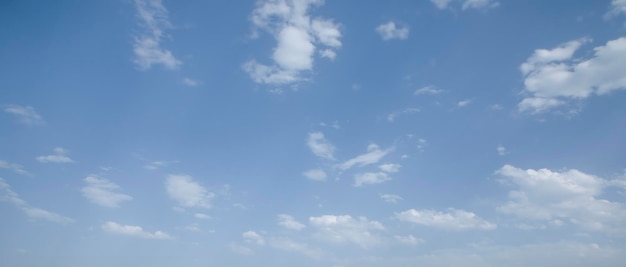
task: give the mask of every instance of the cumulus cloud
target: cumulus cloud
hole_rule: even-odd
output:
[[[102,230],[109,233],[147,239],[173,239],[168,233],[161,231],[156,231],[153,233],[145,231],[141,226],[124,225],[110,221],[108,221],[101,226]]]
[[[258,30],[266,32],[273,36],[277,43],[272,56],[273,64],[267,65],[260,63],[253,59],[244,64],[243,68],[256,83],[282,85],[302,81],[302,72],[311,71],[313,67],[315,51],[320,49],[320,56],[331,59],[336,58],[336,50],[342,46],[340,26],[331,20],[317,17],[311,17],[309,11],[314,7],[323,5],[323,0],[263,0],[258,2],[250,18],[255,30],[254,36],[258,36]]]
[[[524,170],[510,165],[506,165],[496,172],[504,178],[505,183],[516,188],[508,193],[509,201],[496,209],[501,213],[514,215],[520,218],[532,221],[549,222],[559,221],[572,223],[585,229],[596,230],[620,230],[626,223],[626,205],[622,202],[614,202],[602,198],[603,191],[609,187],[621,186],[618,180],[607,180],[575,170],[554,171],[547,169],[534,170],[530,169]]]
[[[133,61],[139,69],[144,70],[150,69],[154,65],[162,65],[168,69],[177,69],[182,63],[169,50],[162,48],[161,42],[166,37],[165,30],[172,27],[168,17],[168,11],[161,0],[134,0],[141,31],[134,37],[133,50],[135,56]]]
[[[542,113],[564,105],[573,100],[583,100],[593,95],[605,95],[617,90],[626,90],[626,76],[623,71],[626,67],[626,36],[608,42],[604,45],[594,48],[593,56],[586,58],[574,58],[575,52],[583,45],[591,41],[585,38],[571,41],[560,45],[552,49],[538,49],[520,66],[520,70],[524,76],[524,88],[523,93],[527,96],[518,104],[519,112]]]
[[[88,176],[83,180],[86,185],[82,189],[83,196],[92,202],[103,207],[116,208],[123,202],[132,200],[133,198],[128,195],[116,192],[115,191],[119,189],[119,186],[113,183],[106,179],[98,178],[94,176]]]
[[[403,40],[408,38],[409,34],[409,28],[407,27],[398,26],[393,22],[391,21],[380,25],[375,29],[378,34],[380,35],[383,40],[388,41],[386,40],[398,39]]]
[[[379,146],[375,144],[370,144],[367,148],[367,153],[359,155],[343,163],[338,166],[341,170],[347,170],[355,166],[360,167],[368,165],[377,163],[385,156],[393,150],[393,148],[389,148],[385,150],[381,150]]]
[[[313,154],[321,158],[329,160],[335,160],[334,156],[335,148],[331,143],[326,140],[323,133],[319,132],[315,132],[313,133],[309,133],[308,138],[306,143],[309,148]]]
[[[259,234],[254,231],[249,231],[242,233],[242,235],[243,239],[244,237],[245,242],[249,243],[253,243],[259,245],[265,245],[265,239]]]
[[[392,203],[396,204],[398,201],[403,199],[403,198],[397,195],[391,194],[379,194],[379,197],[384,201],[388,203]]]
[[[303,172],[303,174],[304,176],[309,179],[315,181],[325,181],[327,177],[327,175],[325,171],[321,169],[313,169]]]
[[[352,243],[362,247],[363,248],[368,248],[377,245],[383,240],[375,232],[384,231],[385,227],[378,221],[371,221],[364,217],[353,218],[349,215],[324,215],[317,217],[310,217],[309,222],[311,226],[317,229],[315,236],[320,239],[328,242],[339,243]]]
[[[377,184],[382,183],[388,181],[392,179],[387,172],[367,172],[365,173],[361,173],[355,174],[354,179],[354,186],[359,187],[359,186]]]
[[[43,163],[72,163],[75,161],[65,155],[67,154],[67,150],[60,147],[58,147],[54,149],[54,154],[50,155],[40,156],[37,157],[36,160]]]
[[[37,113],[35,109],[30,106],[11,105],[7,105],[2,108],[5,112],[14,116],[22,123],[28,125],[40,125],[44,123],[43,117]]]
[[[166,191],[169,197],[177,202],[180,206],[190,208],[210,208],[212,199],[215,197],[215,194],[206,190],[203,186],[193,180],[192,176],[182,175],[169,175],[167,178],[165,183]]]
[[[446,212],[431,210],[419,210],[411,209],[403,212],[396,213],[396,218],[403,221],[415,224],[437,228],[445,230],[452,230],[456,231],[467,230],[492,230],[497,228],[496,224],[488,222],[475,214],[467,211],[455,209],[450,209]]]
[[[285,214],[279,214],[278,217],[278,224],[283,227],[287,229],[299,231],[307,227],[303,224],[295,220],[292,216]]]
[[[610,11],[606,14],[606,17],[609,18],[621,15],[626,14],[626,0],[612,0],[611,3],[611,7]]]
[[[11,163],[1,160],[0,161],[0,169],[7,169],[12,171],[18,174],[23,175],[30,175],[30,173],[29,172],[25,170],[23,166],[15,163]]]
[[[6,201],[14,205],[24,212],[27,216],[33,219],[40,219],[45,220],[51,222],[63,224],[69,224],[74,222],[74,219],[52,212],[39,208],[31,206],[24,200],[20,198],[18,194],[13,191],[8,183],[6,183],[4,179],[0,177],[0,201]]]

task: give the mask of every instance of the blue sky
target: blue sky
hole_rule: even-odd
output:
[[[115,1],[2,1],[0,11],[0,107],[0,259],[9,266],[332,266],[623,266],[626,253],[626,55],[626,1],[518,1],[496,0],[347,1],[311,0],[206,1],[119,0]]]

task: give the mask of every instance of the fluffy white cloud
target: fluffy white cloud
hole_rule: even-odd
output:
[[[401,166],[400,164],[389,163],[387,164],[383,164],[378,166],[380,170],[389,173],[394,173],[399,172],[399,170]]]
[[[370,144],[367,148],[367,153],[359,155],[339,165],[338,167],[343,170],[347,170],[355,166],[361,167],[364,166],[377,163],[386,155],[394,149],[390,148],[385,150],[381,150],[379,146],[375,144]]]
[[[626,36],[614,40],[608,41],[606,45],[595,47],[593,56],[587,59],[581,59],[573,58],[576,51],[584,44],[591,41],[587,39],[581,39],[568,42],[550,50],[544,49],[537,49],[532,56],[528,58],[526,62],[521,65],[520,69],[525,78],[524,83],[524,92],[527,96],[517,105],[521,112],[541,113],[566,104],[571,100],[581,100],[594,95],[604,95],[613,91],[626,89],[626,76],[623,71],[626,67]]]
[[[172,27],[168,17],[168,11],[163,4],[161,0],[136,0],[134,1],[137,12],[137,16],[140,22],[141,31],[134,37],[133,50],[135,57],[133,61],[139,69],[144,70],[150,69],[152,65],[160,64],[169,69],[177,69],[182,63],[168,50],[161,47],[161,42],[164,36],[164,30]]]
[[[126,225],[122,225],[115,222],[110,221],[105,223],[101,226],[102,230],[110,233],[129,236],[148,239],[173,239],[168,233],[161,231],[156,231],[153,233],[144,231],[142,227],[138,226]]]
[[[37,113],[35,109],[30,106],[11,105],[7,105],[2,108],[7,113],[16,116],[21,123],[29,125],[40,125],[44,123],[43,117]]]
[[[334,160],[334,155],[335,147],[329,142],[325,138],[323,133],[319,132],[315,132],[313,133],[309,133],[308,138],[306,143],[312,153],[321,158],[330,160]]]
[[[53,155],[39,156],[35,159],[38,161],[44,163],[72,163],[75,161],[65,155],[68,151],[60,147],[58,147],[54,149],[54,154]]]
[[[119,189],[119,186],[113,183],[106,179],[102,179],[92,176],[88,176],[83,180],[86,185],[81,189],[83,196],[92,202],[98,205],[105,207],[115,208],[119,206],[122,202],[132,200],[131,196],[125,194],[114,192]]]
[[[621,186],[618,180],[607,180],[575,170],[553,171],[546,169],[535,170],[531,169],[525,170],[510,165],[506,165],[496,172],[503,177],[505,183],[512,185],[516,189],[509,192],[509,201],[497,208],[500,213],[511,214],[524,219],[547,222],[564,221],[592,230],[620,230],[626,223],[626,205],[621,202],[614,202],[601,198],[604,189],[614,186]]]
[[[191,176],[183,175],[169,175],[166,180],[165,186],[166,188],[167,194],[181,206],[191,208],[197,207],[200,208],[210,208],[212,199],[215,197],[215,194],[206,190],[203,186],[194,181]]]
[[[430,210],[419,210],[412,209],[402,212],[396,214],[396,218],[402,221],[447,230],[470,230],[474,229],[479,230],[492,230],[497,228],[497,225],[489,222],[471,212],[455,209],[450,209],[446,212]]]
[[[6,183],[4,179],[0,177],[0,201],[6,201],[13,204],[20,209],[29,217],[33,219],[42,219],[48,221],[63,224],[67,224],[75,222],[73,219],[59,214],[55,213],[39,208],[31,206],[24,200],[20,198],[18,194],[13,191],[8,183]]]
[[[29,175],[31,174],[22,167],[24,166],[15,163],[11,163],[1,160],[0,161],[0,169],[8,169],[18,174],[23,175]]]
[[[379,194],[379,197],[384,201],[390,203],[398,203],[396,202],[403,199],[403,198],[397,195],[391,194]]]
[[[335,50],[341,47],[341,33],[338,25],[331,20],[316,17],[311,18],[309,14],[309,8],[323,4],[322,0],[263,0],[257,2],[257,5],[250,18],[256,30],[262,30],[272,35],[278,41],[272,57],[274,64],[267,65],[251,60],[244,64],[243,68],[255,82],[267,84],[288,84],[302,80],[301,72],[313,70],[314,55],[319,45],[326,47],[319,51],[321,56],[333,60],[336,56]],[[255,31],[254,36],[259,34]]]
[[[303,224],[295,220],[292,216],[285,214],[279,214],[278,217],[278,224],[283,227],[287,229],[299,231],[307,227]]]
[[[366,173],[361,173],[355,174],[354,179],[354,186],[358,187],[364,185],[373,184],[377,184],[382,183],[388,181],[392,179],[387,172],[368,172]]]
[[[398,39],[403,40],[408,38],[409,34],[409,28],[407,27],[395,26],[397,25],[393,22],[391,21],[380,25],[375,29],[377,33],[379,33],[382,39],[385,40]]]
[[[433,86],[427,86],[417,89],[414,93],[414,95],[434,95],[443,93],[444,91]]]
[[[375,221],[371,221],[364,217],[360,217],[357,219],[353,218],[349,215],[325,215],[317,217],[309,217],[309,224],[318,230],[315,236],[320,239],[325,241],[337,243],[353,243],[364,248],[368,248],[376,245],[381,242],[381,237],[373,233],[376,231],[384,231],[385,227],[379,222]]]
[[[416,245],[424,242],[424,240],[422,239],[416,238],[412,235],[402,236],[398,235],[394,235],[395,239],[399,242],[406,245]]]
[[[264,245],[265,243],[265,239],[259,234],[253,231],[248,231],[243,233],[242,234],[243,239],[244,237],[245,242],[250,243],[254,243],[258,245]]]
[[[303,174],[304,176],[309,179],[315,181],[325,181],[327,177],[327,175],[325,171],[321,169],[313,169],[303,172]]]
[[[622,14],[626,14],[626,0],[612,0],[611,3],[611,9],[607,14],[607,18],[608,18],[621,15]]]

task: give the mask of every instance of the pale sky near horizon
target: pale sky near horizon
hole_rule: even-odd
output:
[[[130,266],[325,266],[329,267],[384,266],[564,266],[624,266],[626,259],[626,14],[625,0],[538,1],[488,0],[353,1],[317,0],[176,1],[170,0],[58,1],[7,0],[0,7],[0,119],[0,265],[16,267],[45,266],[81,267]]]

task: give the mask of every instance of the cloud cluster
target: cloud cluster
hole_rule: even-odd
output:
[[[349,215],[321,215],[323,216],[309,218],[309,224],[313,227],[317,229],[315,236],[320,239],[328,242],[339,243],[352,243],[364,248],[368,248],[379,244],[382,240],[375,232],[385,231],[385,227],[378,221],[371,221],[364,217],[353,218]]]
[[[312,70],[315,52],[319,51],[320,56],[331,59],[336,58],[336,50],[341,47],[341,34],[339,25],[331,20],[317,17],[310,18],[309,9],[323,4],[323,0],[263,0],[258,2],[250,18],[255,30],[255,35],[259,35],[256,30],[265,31],[274,37],[277,43],[272,56],[273,64],[267,65],[251,60],[244,64],[243,68],[255,82],[265,84],[282,85],[297,82],[303,79],[302,72]]]
[[[113,183],[106,179],[100,178],[93,176],[88,176],[83,180],[86,185],[81,189],[83,196],[92,202],[103,207],[116,208],[123,202],[132,200],[133,198],[128,195],[116,192],[115,191],[119,189],[119,186]]]
[[[560,45],[552,49],[538,49],[519,67],[524,77],[524,93],[526,97],[518,104],[519,112],[542,113],[567,104],[570,100],[582,100],[594,95],[604,95],[614,91],[626,89],[626,76],[623,71],[626,67],[626,36],[608,42],[604,45],[594,48],[593,56],[586,59],[574,58],[574,53],[583,45],[591,41],[587,39],[578,39]]]
[[[383,40],[388,41],[386,40],[398,39],[403,40],[408,38],[409,34],[409,28],[405,26],[397,26],[394,22],[390,21],[388,22],[380,25],[375,28],[376,32],[380,35]]]
[[[73,223],[74,219],[55,213],[39,208],[31,206],[24,200],[20,198],[18,194],[13,191],[8,183],[6,183],[4,179],[0,178],[0,201],[6,201],[13,204],[20,209],[29,217],[33,219],[40,219],[48,221],[62,224],[66,224]]]
[[[138,226],[127,225],[123,225],[115,222],[110,221],[105,223],[101,227],[104,231],[115,234],[147,239],[173,239],[168,233],[161,231],[156,231],[153,233],[145,231],[142,227]]]
[[[396,218],[403,221],[415,224],[437,228],[447,230],[453,230],[457,231],[466,230],[492,230],[497,228],[496,224],[489,222],[473,213],[467,211],[455,209],[449,209],[447,212],[431,210],[420,210],[410,209],[396,214]]]

